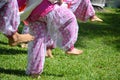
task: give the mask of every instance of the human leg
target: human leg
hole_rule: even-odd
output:
[[[8,36],[7,35],[8,39],[8,42],[10,46],[16,46],[16,45],[24,42],[28,42],[34,39],[34,37],[29,34],[20,34],[16,32],[17,33],[12,34],[14,35]]]
[[[22,42],[27,42],[33,40],[34,37],[28,34],[24,35],[21,35],[18,33],[17,32],[18,27],[20,22],[20,18],[18,9],[18,5],[16,0],[10,0],[1,8],[0,9],[0,24],[1,24],[0,28],[0,32],[1,32],[7,37],[9,41],[9,45],[14,46]]]
[[[62,7],[59,8],[59,5],[58,8],[58,9],[56,9],[49,13],[47,16],[46,24],[38,21],[31,23],[30,28],[31,31],[30,31],[32,35],[36,36],[35,37],[34,41],[33,41],[29,43],[28,54],[28,64],[26,73],[34,77],[38,77],[38,75],[39,75],[43,72],[45,57],[46,50],[47,44],[47,37],[48,37],[47,35],[49,34],[54,42],[55,42],[56,45],[67,52],[68,51],[76,49],[75,47],[74,49],[74,43],[76,42],[78,33],[78,25],[75,17],[73,13],[66,8]],[[80,50],[78,49],[76,50],[79,50],[75,52],[75,51],[71,54],[81,54]],[[62,13],[61,11],[62,9]]]
[[[29,25],[27,21],[22,21],[23,25],[24,25],[22,30],[22,34],[29,34]],[[20,46],[23,48],[27,48],[28,46],[28,42],[23,42],[25,43],[21,43]]]
[[[52,40],[50,35],[48,33],[47,40],[47,46],[46,57],[53,58],[52,51],[56,46],[54,41]]]
[[[103,20],[98,17],[99,16],[94,15],[90,17],[90,21],[95,22],[93,21],[103,22]]]
[[[46,27],[44,23],[40,22],[35,22],[33,23],[29,23],[31,24],[30,27],[30,33],[35,36],[35,39],[31,42],[27,45],[29,45],[28,48],[28,63],[26,73],[34,78],[39,77],[39,76],[43,71],[45,59],[46,49],[46,37],[47,33],[46,35],[47,31],[46,33]]]
[[[78,26],[77,21],[74,15],[70,10],[63,6],[63,8],[61,5],[60,7],[54,10],[50,13],[49,13],[47,17],[49,18],[47,18],[48,22],[48,31],[51,36],[51,37],[54,41],[56,45],[64,50],[68,53],[70,53],[70,50],[71,52],[72,50],[71,54],[81,54],[82,52],[82,51],[76,48],[74,48],[74,45],[77,39],[78,33]],[[77,51],[72,51],[74,50],[75,50]]]
[[[47,40],[47,46],[46,57],[53,58],[52,51],[53,48],[55,48],[54,42],[53,41],[50,37],[50,35],[48,35]],[[24,25],[22,32],[22,34],[28,34],[29,32],[29,24],[25,21],[23,21]],[[27,48],[28,47],[28,43],[22,43],[20,44],[22,48]]]
[[[51,58],[53,58],[52,51],[52,49],[51,48],[47,48],[46,55],[46,57]]]
[[[97,16],[95,13],[95,11],[92,5],[90,0],[65,0],[65,2],[69,5],[71,5],[69,7],[71,11],[72,9],[72,13],[73,11],[74,13],[77,18],[78,19],[82,21],[87,21],[89,19],[91,21],[97,21],[102,22],[103,20],[98,17]]]

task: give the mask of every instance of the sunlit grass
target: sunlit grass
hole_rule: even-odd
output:
[[[54,59],[48,58],[46,58],[46,62],[45,64],[44,71],[41,75],[41,80],[120,80],[120,10],[116,9],[106,9],[106,11],[102,12],[97,12],[97,15],[105,21],[101,23],[97,22],[91,22],[83,23],[79,21],[78,20],[80,28],[79,29],[79,35],[78,40],[75,45],[78,48],[84,50],[84,52],[83,54],[78,56],[74,56],[66,55],[62,50],[58,49],[59,48],[53,50]],[[14,47],[10,47],[8,44],[7,38],[4,35],[0,34],[0,80],[33,80],[33,79],[25,74],[25,71],[27,63],[27,49],[22,49],[22,48],[18,46]]]

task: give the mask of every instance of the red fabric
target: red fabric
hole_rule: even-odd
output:
[[[20,12],[24,10],[26,8],[26,4],[27,0],[17,0],[18,2],[19,10]]]
[[[29,25],[28,21],[25,20],[23,21],[24,25],[28,26]]]
[[[74,47],[74,46],[72,46],[67,50],[70,51],[75,48]]]

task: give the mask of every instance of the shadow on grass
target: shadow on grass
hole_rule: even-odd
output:
[[[8,74],[12,75],[23,76],[28,76],[26,75],[24,70],[18,70],[8,69],[0,68],[0,73]]]
[[[28,76],[25,72],[24,70],[19,70],[9,69],[5,69],[0,67],[0,73],[12,75],[21,76],[26,76],[27,77]],[[44,73],[43,71],[42,75],[44,76],[44,75],[48,76],[52,76],[63,77],[65,75],[59,74],[54,74]]]
[[[12,48],[9,49],[5,48],[0,48],[0,55],[10,55],[23,54],[27,54],[27,50],[18,49]]]
[[[61,77],[65,76],[63,74],[59,74],[47,73],[43,72],[42,75],[51,76]]]
[[[0,44],[7,45],[8,45],[8,43],[2,42],[0,40]]]

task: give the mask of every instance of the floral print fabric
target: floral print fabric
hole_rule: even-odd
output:
[[[15,0],[10,0],[1,8],[0,9],[0,32],[1,32],[6,35],[10,36],[11,35],[15,32],[17,31],[18,26],[20,22],[20,20],[18,8],[17,1]]]

